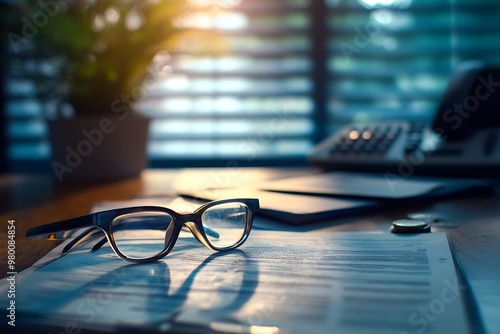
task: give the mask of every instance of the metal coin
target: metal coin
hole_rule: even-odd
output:
[[[401,219],[393,221],[390,231],[393,233],[402,233],[406,234],[413,233],[427,233],[431,231],[431,227],[427,223],[427,222],[422,220],[408,219]]]

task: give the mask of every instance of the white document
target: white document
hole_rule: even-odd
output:
[[[88,251],[99,238],[86,242],[53,262],[18,273],[16,293],[17,326],[44,326],[85,330],[118,331],[126,328],[132,332],[147,331],[257,333],[470,333],[464,288],[458,280],[446,233],[433,233],[414,235],[401,235],[355,232],[309,233],[276,232],[254,230],[244,245],[234,251],[216,253],[203,246],[188,234],[182,234],[171,253],[161,261],[143,264],[134,264],[118,259],[107,244],[94,253]],[[3,280],[0,293],[5,296],[7,288]]]

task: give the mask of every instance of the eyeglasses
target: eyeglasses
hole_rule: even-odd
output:
[[[60,239],[68,236],[67,231],[88,227],[85,231],[70,242],[62,252],[67,252],[81,240],[101,230],[106,236],[92,250],[98,249],[108,241],[115,253],[122,259],[134,262],[143,262],[161,259],[171,251],[182,229],[186,228],[190,230],[196,239],[210,249],[217,251],[224,251],[237,248],[245,242],[249,235],[252,226],[254,213],[259,209],[259,199],[244,199],[236,198],[209,202],[202,205],[192,213],[186,214],[178,213],[171,209],[158,206],[145,206],[122,208],[94,213],[33,228],[26,232],[26,237],[33,239]]]

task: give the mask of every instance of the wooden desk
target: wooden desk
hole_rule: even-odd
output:
[[[105,200],[126,200],[138,195],[171,193],[178,189],[197,189],[216,186],[236,186],[264,180],[275,179],[307,174],[312,171],[307,169],[277,169],[263,168],[243,169],[194,169],[172,170],[147,170],[138,178],[106,183],[59,183],[50,176],[5,175],[0,177],[0,238],[1,242],[0,257],[7,259],[7,222],[15,219],[16,233],[16,272],[28,267],[54,247],[57,243],[43,240],[29,240],[24,237],[26,230],[32,227],[88,213],[95,202]],[[458,259],[462,266],[477,302],[479,312],[484,321],[487,332],[500,333],[500,322],[497,318],[500,311],[500,196],[486,195],[471,195],[458,198],[382,211],[307,226],[297,227],[297,231],[319,230],[354,231],[378,230],[387,232],[392,220],[405,217],[407,213],[419,211],[434,212],[448,217],[450,221],[457,225],[453,228],[439,228],[433,227],[433,231],[447,231],[451,237]],[[4,277],[8,271],[6,261],[2,259],[0,274]]]

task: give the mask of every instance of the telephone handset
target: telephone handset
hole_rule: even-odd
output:
[[[392,121],[363,125],[348,125],[338,131],[318,144],[308,157],[310,163],[325,169],[350,170],[374,172],[391,172],[402,176],[417,175],[436,175],[470,177],[500,177],[500,68],[486,67],[477,62],[472,62],[460,66],[454,74],[442,98],[432,125],[402,121]]]

